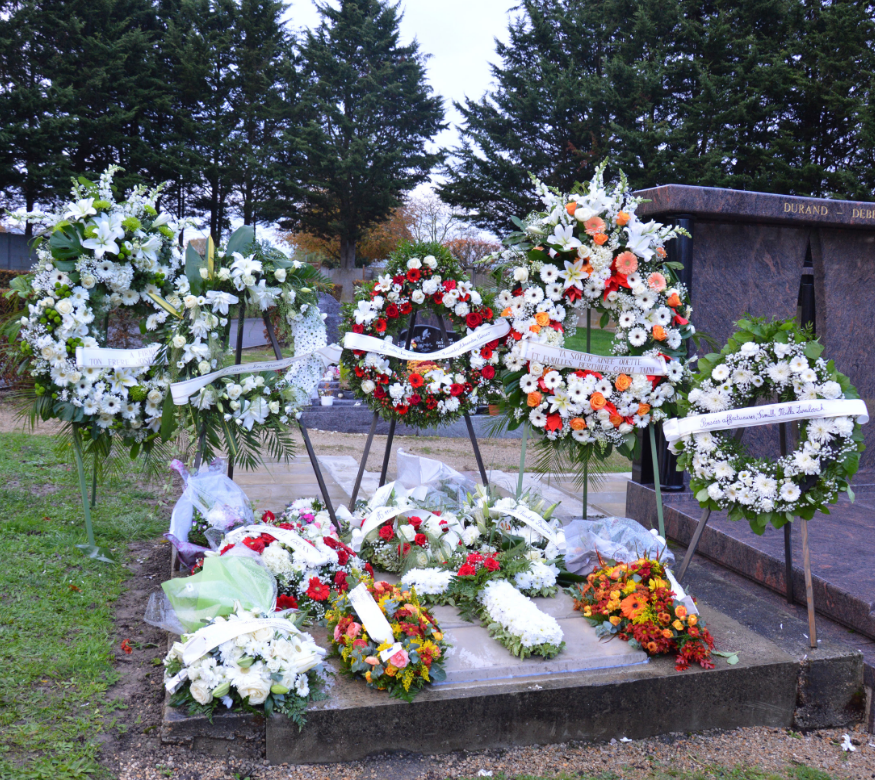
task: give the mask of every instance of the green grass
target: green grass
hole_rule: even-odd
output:
[[[493,780],[634,780],[690,780],[835,780],[834,777],[823,771],[802,765],[793,767],[780,774],[765,772],[756,768],[739,766],[731,767],[716,764],[704,766],[699,770],[692,772],[661,765],[652,765],[650,769],[643,772],[637,769],[619,774],[608,772],[596,775],[563,773],[555,775],[507,775],[501,771],[493,774]],[[478,780],[475,776],[464,780]]]
[[[610,348],[614,338],[614,333],[604,330],[593,328],[591,331],[591,346],[589,351],[591,354],[604,355],[611,355]],[[564,345],[567,348],[583,352],[587,352],[586,345],[586,328],[582,326],[577,329],[574,335],[566,339]]]
[[[56,454],[54,437],[0,433],[0,561],[0,659],[6,683],[0,689],[0,780],[68,780],[104,774],[97,763],[98,745],[95,738],[102,732],[115,728],[113,712],[126,707],[123,701],[106,699],[107,690],[120,676],[113,663],[113,607],[124,586],[126,571],[122,566],[89,560],[73,545],[87,542],[75,468]],[[93,515],[97,542],[117,561],[123,561],[127,542],[154,537],[165,529],[167,520],[148,503],[156,495],[130,479],[121,479],[113,488],[100,491]]]

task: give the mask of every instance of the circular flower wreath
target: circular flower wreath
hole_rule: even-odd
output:
[[[166,301],[161,321],[171,318],[164,336],[175,381],[183,381],[210,373],[230,362],[229,332],[233,308],[249,304],[265,312],[277,308],[285,331],[294,337],[296,355],[308,352],[326,344],[325,328],[316,293],[327,284],[312,266],[290,259],[266,242],[255,242],[252,228],[244,225],[232,234],[226,245],[214,249],[210,238],[203,258],[189,244],[185,275],[176,280],[174,293]],[[194,437],[204,431],[205,460],[226,447],[236,460],[249,469],[261,460],[262,440],[268,438],[272,454],[289,457],[294,449],[287,425],[307,402],[325,367],[317,355],[293,366],[284,377],[272,371],[225,376],[200,389],[182,409],[181,417]]]
[[[574,461],[586,461],[593,452],[603,459],[614,445],[629,454],[634,443],[633,428],[641,428],[672,415],[678,388],[689,378],[684,341],[696,332],[689,320],[691,308],[687,291],[674,272],[681,264],[666,262],[664,243],[684,231],[637,219],[635,209],[642,199],[632,196],[624,176],[610,191],[605,188],[602,164],[588,185],[576,185],[571,194],[562,194],[536,181],[536,192],[548,210],[532,214],[521,224],[524,229],[505,238],[508,248],[500,254],[509,287],[498,294],[496,305],[512,324],[505,353],[507,404],[513,428],[526,420],[551,441],[567,441]],[[604,325],[611,319],[617,326],[611,352],[615,355],[661,357],[667,361],[667,376],[609,374],[543,365],[522,358],[525,341],[560,347],[575,332],[580,311],[601,311]]]
[[[115,201],[111,183],[119,167],[111,165],[95,184],[81,177],[72,187],[72,200],[55,213],[33,212],[12,215],[17,221],[38,224],[45,230],[35,245],[38,261],[29,275],[14,280],[11,287],[27,304],[27,313],[20,321],[22,368],[34,379],[35,401],[34,412],[43,419],[57,418],[68,422],[95,442],[117,433],[129,446],[149,448],[160,430],[162,409],[170,379],[162,366],[123,368],[76,367],[76,347],[108,347],[111,314],[117,331],[123,334],[141,317],[148,321],[166,316],[149,295],[169,290],[183,263],[178,248],[179,227],[166,213],[159,214],[155,205],[162,188],[135,187],[124,200]]]
[[[494,313],[487,296],[472,285],[451,253],[439,244],[404,244],[391,258],[384,274],[374,283],[360,288],[353,305],[347,307],[342,330],[393,341],[408,327],[411,312],[429,312],[440,315],[452,324],[456,333],[463,336],[494,322]],[[353,393],[384,419],[397,419],[419,428],[449,423],[497,394],[498,339],[480,348],[446,361],[444,367],[433,363],[406,362],[373,352],[344,349],[342,361],[349,371]]]
[[[761,535],[769,522],[778,529],[798,516],[808,520],[838,498],[838,491],[849,489],[849,479],[856,473],[863,444],[862,428],[851,416],[808,420],[799,422],[799,444],[795,451],[777,459],[752,458],[730,432],[703,432],[683,437],[671,445],[680,465],[691,473],[691,487],[702,507],[728,511],[730,520],[748,519],[753,530]],[[820,356],[824,347],[792,321],[768,322],[754,318],[736,323],[740,330],[731,337],[721,353],[700,358],[693,388],[689,393],[684,416],[721,412],[754,405],[757,400],[775,397],[781,402],[827,399],[860,398],[848,379]]]

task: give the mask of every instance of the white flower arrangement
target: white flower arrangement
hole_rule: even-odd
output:
[[[282,713],[293,719],[301,727],[304,723],[304,712],[309,702],[325,697],[320,693],[322,685],[316,671],[325,654],[309,634],[302,633],[290,621],[277,621],[276,617],[242,609],[239,604],[229,617],[216,617],[202,631],[184,635],[180,642],[175,642],[164,661],[164,682],[172,692],[171,706],[187,706],[192,713],[213,713],[220,703],[229,708],[248,710],[262,706],[265,714]],[[227,627],[232,637],[188,663],[184,662],[185,646],[205,630],[211,630]],[[252,630],[234,634],[236,626],[245,622]]]
[[[482,607],[482,616],[491,634],[513,654],[521,658],[531,655],[538,655],[549,658],[558,654],[564,646],[563,633],[556,619],[540,610],[530,599],[521,593],[508,580],[489,580],[479,597]]]
[[[411,569],[404,574],[401,580],[403,587],[407,589],[413,588],[421,598],[441,596],[448,591],[455,572],[450,569],[432,568]]]
[[[752,458],[733,439],[729,432],[706,431],[682,437],[672,445],[680,464],[690,472],[692,488],[701,505],[728,511],[730,519],[748,518],[754,531],[761,534],[769,522],[779,528],[797,516],[809,519],[838,498],[838,492],[849,488],[848,481],[857,469],[862,442],[860,426],[850,417],[803,420],[799,425],[799,443],[795,451],[774,459]],[[850,381],[821,356],[823,347],[790,321],[768,323],[761,320],[739,321],[740,330],[720,353],[701,358],[693,389],[688,393],[686,417],[731,410],[754,405],[757,399],[776,395],[780,401],[813,401],[819,399],[859,398]]]

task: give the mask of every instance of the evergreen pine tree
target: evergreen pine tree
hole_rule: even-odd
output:
[[[440,161],[440,155],[426,151],[429,140],[442,128],[443,105],[425,81],[424,57],[416,42],[403,46],[399,42],[399,13],[396,6],[382,0],[340,0],[339,9],[326,4],[318,7],[322,20],[317,30],[307,32],[301,51],[305,80],[302,92],[301,128],[291,139],[301,167],[299,195],[301,200],[300,227],[324,238],[339,237],[342,267],[351,268],[355,265],[356,245],[367,228],[383,220],[402,203],[402,194],[426,179],[432,167]]]

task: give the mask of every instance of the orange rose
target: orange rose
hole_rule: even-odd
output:
[[[577,206],[577,202],[568,202],[565,207],[567,212],[570,216],[573,216],[576,210]]]
[[[527,394],[527,403],[529,407],[536,407],[540,405],[542,401],[542,396],[540,392],[536,391]]]
[[[663,327],[659,325],[655,325],[653,328],[653,338],[657,341],[664,341],[667,337],[666,331]]]
[[[697,624],[698,618],[696,614],[690,614],[687,621],[690,626],[694,626]]]
[[[583,418],[577,417],[572,418],[569,424],[572,430],[582,430],[586,428],[586,423]]]
[[[390,663],[388,663],[384,671],[388,676],[393,677],[397,674],[398,669]]]
[[[538,325],[543,327],[549,325],[550,321],[549,313],[544,312],[538,312],[535,316],[536,321]]]
[[[511,316],[512,312],[509,306],[502,311],[501,315],[502,317],[506,317]]]
[[[648,414],[651,408],[649,404],[641,403],[638,408],[638,415],[641,416]]]
[[[590,405],[593,409],[597,411],[604,408],[607,402],[605,398],[602,394],[598,392],[594,392],[589,399]]]
[[[668,307],[675,308],[681,305],[681,301],[677,292],[675,292],[665,301]]]
[[[630,219],[630,215],[624,211],[620,211],[616,216],[615,221],[618,226],[622,227],[628,224]]]
[[[534,333],[539,333],[541,329],[541,326],[537,324],[533,324],[529,326],[529,330]]]
[[[615,382],[615,387],[621,392],[627,390],[631,384],[631,379],[628,375],[620,374],[617,378]]]
[[[623,421],[623,417],[618,414],[612,414],[609,419],[612,425],[617,428],[621,425]]]
[[[672,638],[672,631],[669,629],[663,629],[662,634],[665,639],[669,639]]]
[[[656,249],[656,253],[663,259],[667,257],[667,253],[665,249],[662,247],[657,247]]]
[[[686,608],[683,606],[678,606],[675,611],[676,617],[682,619],[686,617],[688,613]]]
[[[593,240],[596,245],[601,246],[607,242],[609,238],[606,234],[602,233],[598,233],[593,236]]]

